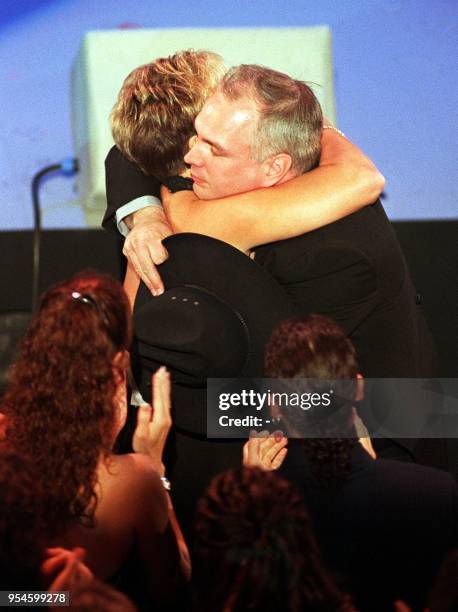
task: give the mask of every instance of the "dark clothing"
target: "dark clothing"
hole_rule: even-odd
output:
[[[381,204],[378,202],[332,224],[295,238],[262,246],[256,249],[256,261],[270,272],[288,294],[295,305],[299,314],[317,313],[329,316],[341,324],[356,346],[359,363],[365,377],[434,377],[436,370],[436,354],[402,251]],[[138,197],[159,194],[159,181],[153,177],[147,177],[133,164],[125,159],[114,146],[106,158],[107,198],[108,204],[103,223],[105,227],[116,227],[112,222],[117,208]],[[433,441],[424,441],[419,447],[418,440],[399,440],[401,454],[440,467],[448,467],[444,444]],[[376,398],[382,413],[384,409],[383,396],[377,393]],[[364,405],[360,414],[364,420]],[[377,450],[381,450],[380,444],[376,441]]]
[[[357,609],[373,612],[390,610],[394,600],[401,599],[422,612],[428,590],[443,558],[457,543],[458,488],[452,477],[447,473],[428,467],[384,459],[372,460],[358,443],[353,449],[350,474],[345,481],[326,487],[317,483],[311,474],[300,441],[291,441],[287,460],[279,472],[298,486],[304,497],[313,519],[317,535],[327,562],[348,585],[349,589],[355,596]]]
[[[268,270],[282,286],[301,314],[316,313],[329,316],[342,326],[356,347],[359,366],[363,375],[368,378],[433,378],[437,371],[437,359],[433,341],[428,329],[410,274],[398,241],[380,201],[327,226],[295,238],[262,246],[256,249],[256,261]],[[396,439],[391,442],[374,440],[376,451],[448,469],[445,443],[441,440]],[[372,394],[359,409],[360,416],[368,424],[373,421],[383,423],[383,414],[387,412],[387,404],[395,409],[402,405],[404,411],[418,411],[416,399],[412,397],[410,403],[386,395],[387,390],[376,385],[372,389]]]
[[[262,246],[256,249],[256,261],[272,274],[288,294],[300,313],[318,313],[329,316],[341,324],[357,348],[359,362],[365,377],[427,377],[435,374],[435,351],[399,243],[379,201],[372,205],[329,225],[298,237]],[[159,197],[161,183],[154,177],[145,176],[135,165],[124,158],[117,148],[113,147],[106,158],[107,208],[103,221],[104,227],[109,228],[119,207],[141,196],[152,195]]]
[[[133,163],[124,157],[117,147],[113,146],[106,157],[105,164],[107,208],[101,225],[108,230],[117,231],[115,217],[117,209],[135,199],[148,195],[160,198],[160,189],[162,183],[173,193],[183,190],[193,190],[193,180],[179,176],[170,177],[161,181],[155,177],[146,175]]]
[[[118,208],[137,198],[147,195],[151,195],[160,198],[160,181],[154,177],[146,176],[136,165],[125,158],[115,145],[110,150],[105,160],[105,172],[106,186],[107,208],[101,224],[105,229],[118,232],[115,220],[115,215]]]
[[[318,313],[330,317],[341,325],[356,347],[361,371],[365,377],[427,377],[435,374],[435,352],[413,285],[404,257],[393,229],[379,201],[332,224],[295,238],[262,246],[256,249],[256,261],[268,270],[278,281],[301,313]]]

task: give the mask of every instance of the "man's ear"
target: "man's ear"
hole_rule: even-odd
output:
[[[356,389],[355,400],[359,402],[363,400],[364,398],[364,378],[362,374],[361,373],[357,373],[356,378]]]
[[[288,175],[290,174],[292,167],[292,159],[290,155],[286,153],[281,153],[270,157],[263,162],[263,187],[269,187],[283,182],[286,178],[290,178]]]

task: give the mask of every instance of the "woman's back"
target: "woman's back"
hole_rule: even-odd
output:
[[[77,276],[51,289],[43,296],[41,305],[27,333],[11,373],[11,382],[5,397],[6,436],[8,445],[30,456],[42,477],[47,505],[47,540],[56,546],[83,546],[87,551],[87,564],[98,578],[107,579],[118,573],[129,558],[136,558],[157,600],[174,594],[176,587],[185,580],[189,563],[186,548],[158,472],[163,475],[162,452],[170,426],[170,381],[168,373],[162,367],[153,378],[155,409],[147,404],[138,408],[138,424],[134,439],[135,454],[120,456],[112,454],[113,444],[125,421],[127,411],[126,378],[131,321],[126,297],[120,285],[108,277],[87,274]]]
[[[139,454],[131,454],[119,456],[113,456],[99,466],[99,484],[98,489],[99,499],[95,516],[95,524],[93,528],[76,525],[72,526],[63,537],[58,539],[55,543],[66,547],[83,546],[87,552],[86,563],[97,577],[104,580],[114,579],[123,573],[123,569],[128,562],[134,562],[143,568],[142,573],[147,579],[149,590],[156,600],[168,599],[184,583],[185,575],[181,569],[180,552],[169,516],[165,491],[159,477],[146,457]]]

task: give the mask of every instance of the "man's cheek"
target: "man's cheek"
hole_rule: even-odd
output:
[[[193,189],[194,192],[197,197],[202,200],[209,199],[211,199],[216,196],[214,196],[211,191],[211,189],[208,184],[200,185],[198,185],[194,184]]]

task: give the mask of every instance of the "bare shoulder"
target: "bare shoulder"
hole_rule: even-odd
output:
[[[158,473],[155,471],[147,457],[138,453],[132,453],[124,455],[115,455],[110,458],[106,465],[106,472],[119,483],[122,483],[133,488],[137,488],[146,489],[152,491],[157,490],[162,492],[163,487]]]
[[[168,500],[159,475],[154,469],[146,456],[138,453],[113,456],[107,465],[106,471],[112,484],[116,486],[116,495],[122,496],[124,500],[124,507],[127,503],[132,506],[134,513],[137,517],[136,522],[141,524],[144,518],[150,521],[154,519],[153,523],[161,526],[168,521]]]

